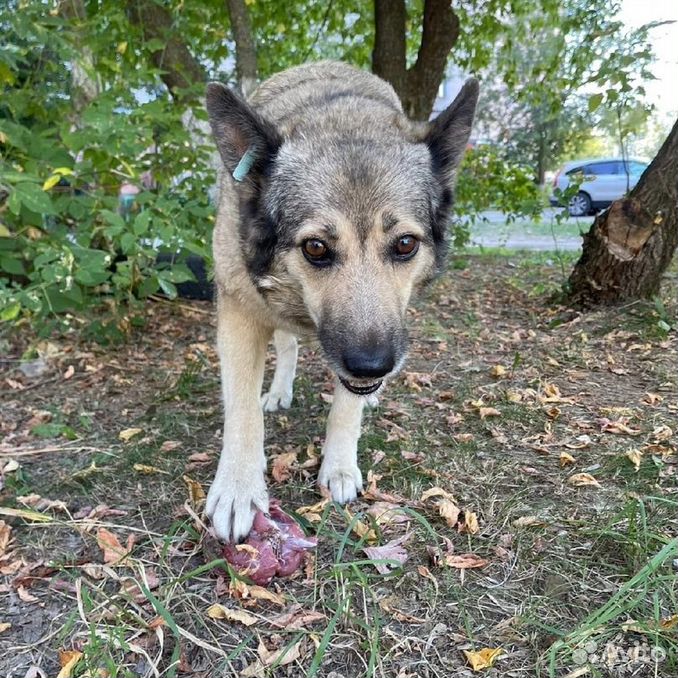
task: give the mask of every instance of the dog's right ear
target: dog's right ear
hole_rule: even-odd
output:
[[[257,113],[240,97],[221,83],[213,82],[208,84],[206,95],[206,105],[215,141],[227,171],[238,181],[255,178],[263,173],[276,154],[282,142],[281,137],[273,125]]]

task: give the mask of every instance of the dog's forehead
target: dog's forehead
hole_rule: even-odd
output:
[[[327,209],[342,213],[355,223],[369,221],[373,216],[386,210],[395,214],[403,214],[423,222],[427,220],[433,195],[434,184],[429,151],[423,144],[376,143],[369,139],[344,141],[336,139],[321,147],[307,144],[284,144],[277,157],[269,199],[276,209],[301,221]]]

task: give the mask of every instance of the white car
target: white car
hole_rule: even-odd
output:
[[[553,178],[553,189],[565,190],[569,185],[571,180],[575,180],[579,185],[577,194],[570,199],[568,207],[570,216],[584,216],[607,207],[614,201],[622,197],[636,185],[641,175],[648,166],[647,162],[636,159],[610,158],[593,158],[576,160],[565,163]],[[562,206],[561,199],[554,194],[550,199],[552,206]]]

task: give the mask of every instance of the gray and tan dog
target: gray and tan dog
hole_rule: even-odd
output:
[[[270,411],[290,406],[297,358],[297,336],[317,339],[336,377],[336,388],[327,426],[319,479],[338,503],[352,501],[363,486],[356,459],[364,400],[402,367],[407,349],[405,313],[412,294],[435,276],[443,264],[455,173],[469,137],[478,95],[477,81],[469,80],[453,103],[431,124],[409,122],[392,87],[378,77],[341,63],[323,62],[282,71],[261,85],[247,102],[217,82],[207,86],[207,107],[214,136],[225,167],[213,240],[218,314],[218,346],[225,413],[223,450],[207,500],[207,511],[219,539],[239,540],[249,533],[256,509],[269,509],[265,475],[263,409]],[[261,398],[266,349],[272,336],[278,360],[270,391]]]

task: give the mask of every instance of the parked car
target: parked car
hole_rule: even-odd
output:
[[[570,216],[584,216],[609,206],[613,201],[622,197],[635,186],[648,163],[642,160],[617,158],[578,159],[565,163],[559,170],[553,180],[553,189],[564,191],[575,177],[579,185],[578,193],[569,200],[568,208]],[[553,194],[550,199],[552,206],[562,206],[562,199]]]

